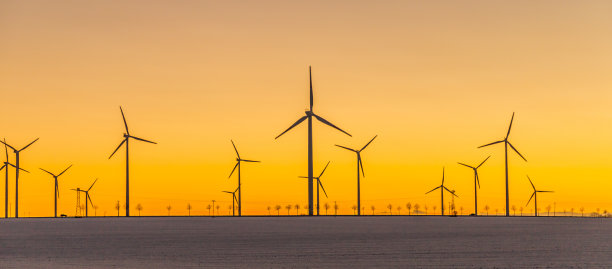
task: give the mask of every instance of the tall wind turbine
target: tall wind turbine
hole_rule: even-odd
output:
[[[470,166],[466,164],[462,163],[459,162],[459,164],[467,167],[473,169],[474,173],[474,185],[475,205],[475,213],[473,213],[477,216],[478,215],[477,210],[478,212],[477,199],[477,188],[481,188],[480,187],[478,172],[478,168],[479,168],[491,157],[489,156],[477,166],[476,167]]]
[[[16,157],[15,162],[16,174],[15,183],[16,181],[15,188],[15,218],[18,218],[18,190],[19,184],[18,186],[19,180],[19,171],[23,169],[20,169],[20,152],[24,150],[37,141],[40,138],[36,138],[35,140],[28,144],[24,147],[18,150],[5,142],[6,141],[0,141],[2,143],[11,148],[14,152]]]
[[[362,161],[361,156],[361,152],[378,136],[376,135],[363,147],[361,149],[357,150],[343,146],[337,145],[336,146],[353,152],[356,153],[357,161],[357,215],[360,215],[361,208],[360,201],[360,172],[363,177],[365,177]]]
[[[551,193],[554,191],[547,191],[537,190],[532,182],[529,177],[528,175],[527,177],[532,186],[533,190],[533,192],[531,196],[526,205],[527,206],[533,197],[534,199],[534,203],[535,209],[534,207],[535,216],[538,216],[537,197],[537,193]]]
[[[231,178],[232,175],[236,169],[237,167],[238,169],[238,216],[241,216],[241,166],[241,162],[261,162],[259,161],[249,160],[243,159],[241,158],[233,141],[232,139],[231,141],[237,155],[236,162],[236,164],[233,169],[228,178]]]
[[[312,177],[317,180],[317,217],[319,214],[320,204],[319,193],[319,189],[322,189],[327,199],[328,197],[324,188],[322,184],[320,179],[328,166],[330,162],[329,163],[329,160],[327,164],[318,177]],[[309,177],[301,176],[298,178],[307,178]]]
[[[451,194],[456,197],[458,197],[455,193],[455,192],[450,190],[444,186],[444,179],[445,181],[444,174],[444,169],[443,167],[442,183],[441,185],[433,189],[426,193],[425,194],[431,193],[432,192],[438,189],[440,189],[441,193],[441,215],[444,215],[444,192],[445,190]]]
[[[45,172],[51,175],[54,179],[55,183],[54,202],[54,217],[57,218],[57,200],[59,197],[58,177],[65,173],[68,169],[72,167],[72,165],[71,165],[67,167],[67,168],[57,175],[54,174],[42,168],[38,168]]]
[[[306,115],[297,120],[294,124],[275,138],[277,139],[284,134],[302,122],[307,119],[308,121],[308,197],[309,215],[313,215],[313,149],[312,122],[312,117],[314,117],[321,122],[338,130],[350,136],[351,135],[323,118],[315,114],[313,110],[314,101],[312,83],[311,68],[309,65],[310,94],[310,109],[304,112]]]
[[[502,140],[494,142],[478,147],[479,148],[485,147],[496,144],[500,143],[504,143],[505,153],[505,170],[506,204],[506,216],[510,216],[509,194],[508,171],[508,146],[510,146],[523,160],[527,161],[510,142],[508,139],[509,137],[513,121],[514,115],[514,113],[513,113],[507,133],[506,137]]]
[[[89,192],[97,181],[99,179],[95,179],[95,180],[90,187],[86,190],[80,189],[81,188],[74,189],[70,189],[72,190],[85,193],[86,197],[85,198],[85,205],[86,213],[85,217],[88,217],[88,205],[87,201],[89,201],[93,208],[93,203],[90,196]]]
[[[237,187],[233,192],[229,191],[223,191],[221,192],[227,193],[232,195],[232,216],[235,216],[235,205],[237,201],[236,194],[236,193],[239,189],[239,187]]]
[[[121,106],[120,107],[121,114],[124,122],[126,132],[123,136],[124,138],[117,148],[113,152],[109,157],[109,160],[119,149],[125,143],[126,153],[126,200],[125,204],[126,212],[126,217],[130,217],[129,212],[130,208],[129,203],[129,140],[130,138],[148,143],[157,144],[157,143],[147,140],[130,135],[127,123],[123,112]]]
[[[0,172],[2,169],[6,169],[5,172],[5,218],[8,218],[8,177],[9,179],[8,172],[9,174],[8,167],[11,166],[17,168],[16,166],[9,162],[8,152],[8,148],[6,144],[5,143],[5,148],[6,160],[3,165],[0,169]],[[26,169],[18,168],[21,170],[29,173]]]

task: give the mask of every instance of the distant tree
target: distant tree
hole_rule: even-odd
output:
[[[581,214],[581,216],[584,217],[584,209],[585,211],[584,207],[582,207],[580,208]]]
[[[191,204],[189,202],[187,206],[188,212],[188,216],[190,216],[190,211],[192,208]]]
[[[115,207],[115,208],[117,211],[117,216],[119,216],[120,212],[120,207],[121,209],[120,204],[120,203],[121,202],[117,201]]]
[[[546,207],[547,211],[547,216],[550,216],[551,205],[549,205]]]
[[[228,205],[228,216],[231,215],[232,207],[232,205]]]
[[[325,202],[324,207],[326,211],[326,215],[328,215],[328,210],[330,207],[330,206],[327,202],[326,204]]]
[[[286,208],[285,209],[289,210],[288,211],[287,215],[291,214],[290,213],[291,208],[292,210],[292,205],[288,205],[284,207]]]
[[[414,210],[414,214],[417,215],[419,214],[419,210],[420,206],[418,203],[415,203],[413,206]]]
[[[426,205],[424,205],[425,215],[429,214],[428,213],[428,206]],[[418,214],[418,204],[415,204],[415,213]]]
[[[373,216],[375,213],[375,206],[373,205],[371,206],[372,214]]]
[[[523,207],[521,207],[519,208],[520,212],[520,216],[523,216]]]
[[[402,207],[400,206],[397,207],[398,215],[401,215],[401,211]]]
[[[570,211],[572,217],[574,214],[574,208],[571,208]]]
[[[393,208],[392,204],[388,204],[387,207],[389,210],[389,214],[392,215],[392,208]]]
[[[365,213],[365,206],[362,206],[362,207],[361,211]]]
[[[436,213],[436,209],[438,207],[434,205],[434,206],[432,207],[433,211],[434,216]]]
[[[511,208],[513,212],[514,217],[516,214],[516,206],[514,205],[513,204]]]
[[[460,209],[460,215],[463,215],[463,206],[461,206]]]
[[[339,208],[339,206],[338,206],[336,201],[334,201],[334,215],[338,216],[337,215],[337,212]]]
[[[93,206],[94,210],[94,216],[97,216],[97,213],[98,205],[95,205]]]
[[[408,215],[412,214],[411,213],[412,204],[409,202],[406,204],[406,207],[408,211]]]
[[[607,217],[608,212],[606,211],[608,210],[604,210],[603,213],[603,217]]]
[[[596,208],[597,216],[599,217],[600,216],[599,211],[600,213],[600,208]]]
[[[271,214],[271,206],[267,206],[267,209],[269,213],[270,216]]]
[[[495,211],[495,215],[498,215],[498,209],[496,207]]]
[[[354,212],[354,215],[356,215],[356,211],[357,207],[356,205],[353,205],[352,208]]]
[[[165,208],[168,210],[168,216],[170,216],[171,209],[172,209],[171,205],[169,205]]]
[[[279,205],[276,205],[275,208],[277,211],[277,216],[281,215],[280,214],[280,209],[283,208]]]
[[[220,206],[218,203],[216,206],[217,213],[219,216],[220,213],[219,208],[220,210]],[[214,216],[214,211],[213,214]]]
[[[297,204],[294,206],[296,210],[296,215],[299,215],[299,212],[300,206],[301,205]]]
[[[485,208],[484,208],[487,214],[487,217],[489,215],[488,210],[491,208],[487,205],[486,204]]]
[[[140,203],[138,204],[137,204],[136,208],[139,214],[139,216],[141,216],[141,212],[143,208],[143,207]]]
[[[211,215],[211,211],[212,207],[209,203],[206,208],[207,210],[208,208],[209,213],[209,217]]]

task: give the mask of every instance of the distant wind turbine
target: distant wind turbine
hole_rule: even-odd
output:
[[[6,141],[0,141],[2,143],[11,148],[14,152],[16,157],[15,162],[16,174],[15,183],[16,181],[15,188],[15,218],[18,218],[18,199],[19,175],[19,171],[24,169],[20,169],[20,152],[24,150],[37,141],[40,138],[36,138],[35,140],[28,144],[24,147],[18,150],[5,142]]]
[[[441,185],[433,189],[426,193],[425,194],[431,193],[432,192],[438,189],[440,189],[441,193],[441,207],[440,205],[441,211],[441,215],[444,215],[444,190],[445,190],[455,197],[458,197],[455,193],[444,186],[444,179],[445,181],[444,174],[444,169],[443,167],[442,183]]]
[[[528,175],[527,177],[533,189],[533,192],[531,196],[526,205],[527,206],[531,200],[532,199],[534,199],[534,203],[535,209],[534,208],[535,216],[538,216],[537,199],[537,193],[551,193],[554,191],[549,191],[537,190]]]
[[[320,179],[328,166],[330,162],[329,163],[329,160],[327,164],[318,177],[312,177],[317,180],[317,216],[319,215],[320,203],[319,193],[319,189],[322,189],[327,199],[328,197]],[[307,178],[309,177],[301,176],[298,178]]]
[[[157,143],[147,140],[130,135],[127,123],[123,112],[121,106],[120,107],[121,114],[124,122],[126,132],[123,136],[124,138],[117,148],[113,152],[109,157],[109,160],[119,149],[125,143],[126,153],[126,200],[125,204],[126,212],[126,217],[130,216],[129,212],[130,208],[129,201],[129,140],[130,138],[148,143],[157,144]]]
[[[232,195],[232,216],[235,216],[235,205],[237,201],[236,194],[236,193],[239,189],[239,187],[237,187],[233,192],[229,191],[223,191],[221,192],[227,193]]]
[[[5,148],[6,160],[0,170],[5,169],[5,218],[8,218],[9,213],[8,204],[9,206],[8,199],[8,177],[9,179],[8,172],[9,174],[8,167],[11,166],[17,169],[17,167],[9,162],[8,152],[8,148],[5,142]],[[18,168],[21,170],[29,173],[26,169]]]
[[[236,169],[237,167],[238,171],[238,216],[241,216],[241,167],[241,163],[244,162],[255,162],[259,163],[260,161],[249,160],[243,159],[241,158],[235,145],[232,139],[231,141],[237,155],[236,162],[236,164],[233,169],[228,178],[232,178],[231,177]]]
[[[277,139],[284,134],[302,122],[307,119],[308,121],[308,205],[309,215],[313,215],[313,181],[314,177],[313,168],[313,147],[312,124],[312,117],[314,117],[321,122],[338,130],[350,136],[351,135],[323,118],[317,115],[313,112],[313,108],[314,102],[311,71],[311,67],[309,65],[310,94],[310,109],[305,111],[306,115],[297,120],[294,124],[275,138]]]
[[[474,172],[474,187],[475,205],[475,209],[474,213],[477,217],[478,213],[477,198],[477,188],[481,188],[480,187],[478,172],[478,168],[479,168],[491,157],[489,156],[477,166],[476,167],[470,166],[466,164],[462,163],[459,162],[459,164],[467,167],[472,169]]]
[[[51,175],[54,179],[55,183],[54,202],[54,217],[57,218],[57,199],[59,198],[59,194],[58,177],[65,173],[68,169],[72,167],[72,165],[71,165],[67,167],[67,168],[57,175],[54,174],[42,168],[38,168],[45,172]]]
[[[361,212],[360,195],[360,172],[363,177],[365,177],[362,161],[361,154],[361,152],[378,136],[376,135],[363,147],[361,149],[357,150],[343,146],[337,145],[336,146],[353,152],[356,153],[357,161],[357,215],[361,215],[360,212]]]
[[[87,190],[83,190],[79,188],[75,189],[71,189],[71,190],[85,193],[86,197],[85,198],[85,205],[86,213],[85,217],[88,217],[88,205],[87,201],[89,201],[93,208],[93,206],[94,206],[90,196],[89,192],[97,181],[99,179],[95,179],[95,180],[92,184]]]
[[[508,139],[509,137],[513,121],[514,115],[514,113],[513,113],[506,137],[502,140],[494,142],[478,147],[479,148],[485,147],[496,144],[500,143],[504,143],[505,151],[505,174],[506,200],[506,204],[505,208],[506,210],[506,216],[510,216],[509,194],[508,165],[508,146],[510,146],[523,160],[527,161],[510,142]]]

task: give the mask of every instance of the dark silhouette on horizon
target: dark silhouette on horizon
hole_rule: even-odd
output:
[[[81,188],[74,189],[70,189],[77,192],[77,202],[77,206],[81,206],[78,203],[80,203],[80,201],[78,193],[81,192],[85,193],[85,210],[86,212],[85,217],[88,217],[88,201],[91,203],[92,207],[94,206],[91,198],[89,192],[97,181],[98,179],[96,178],[89,188],[87,190],[79,189]]]
[[[234,148],[237,155],[236,162],[237,162],[230,174],[228,178],[231,178],[232,175],[236,169],[237,167],[238,169],[238,216],[241,216],[241,167],[241,163],[244,162],[248,162],[259,163],[260,161],[249,160],[241,158],[235,145],[232,139],[231,142]]]
[[[445,177],[444,176],[444,168],[443,166],[442,184],[439,186],[425,193],[426,194],[430,193],[440,188],[441,192],[441,214],[443,217],[444,213],[444,190],[448,191],[448,192],[454,196],[458,197],[455,193],[444,186]],[[434,207],[434,215],[435,213],[435,205]]]
[[[5,142],[4,147],[5,145],[5,151],[6,159],[3,166],[0,169],[0,171],[5,168],[5,218],[9,218],[9,209],[8,194],[9,184],[8,186],[9,178],[9,174],[8,167],[11,166],[17,169],[17,167],[13,164],[9,162],[8,149],[8,148]],[[24,169],[20,168],[18,169],[28,173],[30,172]]]
[[[18,199],[19,175],[20,167],[20,152],[24,150],[30,146],[34,143],[40,139],[36,137],[36,139],[22,148],[18,150],[10,145],[5,142],[7,141],[0,141],[2,143],[6,146],[10,147],[14,152],[16,157],[15,162],[16,173],[15,184],[15,218],[18,218]]]
[[[327,199],[328,197],[328,196],[322,184],[320,179],[326,170],[328,166],[330,163],[330,161],[328,161],[328,162],[318,177],[312,177],[317,180],[317,216],[321,215],[320,214],[320,202],[319,189],[322,189]],[[307,178],[309,177],[301,176],[298,178]]]
[[[376,135],[364,146],[361,149],[357,150],[343,146],[341,146],[336,144],[335,146],[351,151],[355,153],[356,153],[357,161],[357,211],[357,215],[361,215],[360,191],[360,172],[363,177],[365,177],[362,161],[361,156],[361,152],[378,136]]]
[[[512,116],[507,133],[507,134],[503,140],[498,141],[483,145],[477,148],[481,148],[489,146],[500,143],[504,143],[505,155],[505,184],[506,190],[505,188],[506,194],[506,216],[510,216],[509,192],[509,186],[508,163],[508,145],[524,160],[527,162],[526,158],[521,155],[515,147],[510,143],[508,139],[509,137],[512,125],[514,116],[514,111],[512,115]]]
[[[129,140],[130,138],[148,143],[157,144],[157,143],[130,135],[127,123],[122,109],[120,105],[120,109],[126,132],[123,135],[124,138],[119,145],[113,152],[109,157],[109,159],[120,149],[123,144],[125,144],[126,152],[126,200],[125,205],[126,213],[126,217],[130,216],[129,212],[130,208],[129,203]]]
[[[58,177],[65,173],[68,169],[72,167],[72,165],[71,165],[67,167],[67,168],[57,175],[54,174],[42,168],[38,168],[41,170],[51,175],[54,179],[55,190],[54,195],[54,217],[57,218],[57,199],[59,198],[59,194]]]
[[[534,209],[535,215],[533,216],[538,216],[537,199],[537,193],[553,193],[553,191],[549,191],[537,190],[528,175],[527,177],[533,189],[533,192],[531,196],[526,205],[527,206],[528,206],[531,200],[534,199],[534,203],[535,211]]]
[[[232,216],[235,216],[235,204],[237,203],[236,192],[240,190],[238,189],[241,187],[237,187],[233,192],[227,191],[222,191],[222,192],[231,194],[232,196]]]
[[[344,133],[349,136],[351,135],[323,118],[317,115],[313,112],[313,108],[314,102],[312,82],[311,68],[309,65],[310,96],[310,109],[304,112],[307,114],[296,121],[296,122],[283,132],[274,139],[277,139],[284,134],[302,122],[307,119],[308,121],[308,207],[309,215],[313,216],[313,177],[314,179],[313,170],[313,147],[312,124],[312,117],[314,117],[321,122],[338,130]]]
[[[475,210],[474,215],[476,216],[478,215],[477,210],[478,212],[477,199],[477,189],[480,188],[479,177],[478,172],[478,168],[479,168],[491,157],[489,156],[484,160],[479,164],[479,165],[475,167],[459,162],[458,164],[465,166],[472,169],[474,172],[474,194]]]

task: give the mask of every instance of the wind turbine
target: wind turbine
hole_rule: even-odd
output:
[[[59,197],[58,177],[65,173],[72,165],[71,165],[67,167],[67,168],[57,175],[54,174],[42,168],[38,168],[45,172],[49,174],[54,178],[55,184],[54,203],[54,217],[57,218],[57,200]]]
[[[320,179],[328,166],[330,162],[329,163],[329,160],[327,164],[318,177],[312,177],[317,180],[317,217],[319,214],[320,204],[319,193],[319,189],[322,189],[327,199],[328,197],[324,188],[322,184]],[[307,178],[309,177],[301,176],[298,178]]]
[[[8,218],[8,177],[9,179],[8,172],[8,166],[13,166],[11,167],[17,168],[17,167],[9,162],[8,152],[8,148],[6,144],[5,143],[5,148],[6,160],[3,165],[0,169],[0,172],[2,169],[6,169],[5,172],[5,218]],[[18,168],[21,170],[29,173],[26,169]]]
[[[361,149],[357,150],[342,146],[336,144],[337,147],[343,148],[347,150],[355,152],[357,157],[357,215],[360,215],[361,208],[360,203],[360,170],[362,176],[365,177],[362,161],[361,156],[361,152],[378,136],[376,135],[363,147]]]
[[[537,199],[537,193],[544,193],[549,192],[547,193],[551,193],[554,191],[547,191],[537,190],[532,182],[529,177],[528,175],[527,177],[532,186],[533,190],[533,192],[529,200],[526,205],[527,206],[533,197],[534,199],[534,204],[535,208],[534,213],[535,211],[535,216],[538,216]]]
[[[504,143],[505,153],[505,170],[506,204],[506,216],[510,216],[509,196],[508,169],[508,146],[510,146],[523,160],[527,161],[510,142],[508,139],[509,137],[513,121],[514,115],[514,113],[513,113],[507,133],[506,137],[502,140],[494,142],[478,147],[479,148],[485,147],[496,144],[500,143]]]
[[[239,189],[241,187],[237,187],[235,191],[232,192],[228,191],[221,191],[232,195],[232,216],[235,216],[235,203],[237,202],[236,193]]]
[[[24,150],[37,141],[40,138],[36,138],[35,140],[28,144],[24,147],[18,150],[5,142],[6,141],[0,141],[0,142],[9,147],[14,151],[16,157],[15,162],[16,173],[16,177],[15,182],[16,180],[15,191],[15,218],[18,218],[18,190],[19,184],[18,186],[19,180],[19,171],[23,169],[20,169],[20,152]]]
[[[284,134],[302,122],[307,119],[308,121],[308,199],[309,215],[313,215],[313,149],[312,122],[312,117],[314,117],[321,122],[338,130],[350,136],[351,135],[323,118],[315,114],[313,110],[314,101],[312,83],[311,68],[309,65],[310,94],[310,109],[305,111],[306,115],[297,120],[294,124],[275,138],[277,139]]]
[[[260,161],[249,160],[243,159],[241,158],[233,141],[232,139],[231,141],[237,155],[236,162],[237,160],[237,162],[233,169],[228,178],[231,178],[232,175],[236,169],[237,167],[238,169],[238,216],[241,216],[241,162],[255,162],[259,163]]]
[[[474,183],[475,207],[475,213],[473,213],[477,216],[478,215],[477,210],[478,212],[477,199],[477,188],[480,188],[479,178],[477,169],[481,167],[490,157],[489,155],[488,157],[477,166],[476,167],[470,166],[466,164],[462,163],[459,162],[459,164],[467,167],[473,169],[474,173]]]
[[[70,189],[72,190],[85,193],[86,197],[85,198],[85,205],[86,213],[85,217],[88,217],[88,205],[87,201],[89,201],[93,208],[93,203],[89,194],[89,192],[97,181],[99,179],[95,179],[95,180],[92,184],[87,190],[83,190],[79,188],[75,189]],[[78,206],[80,206],[79,204]]]
[[[130,135],[125,117],[123,112],[121,106],[120,107],[121,114],[124,122],[126,132],[123,136],[124,138],[117,148],[113,152],[109,157],[109,160],[119,149],[125,143],[126,153],[126,201],[125,205],[126,211],[126,217],[130,217],[129,212],[130,208],[129,203],[129,140],[130,138],[148,143],[157,144],[157,143],[147,140]]]
[[[456,197],[458,197],[455,193],[455,192],[450,190],[444,186],[444,179],[445,181],[444,174],[444,169],[443,167],[442,183],[441,185],[433,189],[426,193],[424,194],[427,194],[432,192],[435,190],[440,189],[441,191],[441,215],[444,215],[444,190],[448,191],[451,194]]]

